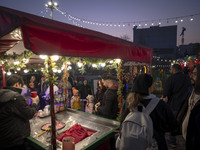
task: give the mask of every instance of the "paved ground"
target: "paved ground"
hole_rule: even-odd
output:
[[[168,143],[169,135],[167,132],[166,137],[166,138],[169,150],[185,150],[185,141],[182,136],[176,136],[177,142],[177,147],[173,149],[172,147],[171,149]]]

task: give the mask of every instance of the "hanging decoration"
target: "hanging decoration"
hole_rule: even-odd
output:
[[[12,54],[7,54],[5,53],[0,55],[0,63],[5,65],[3,66],[7,69],[23,68],[27,67],[26,66],[26,64],[30,58],[30,57],[34,55],[32,51],[24,51],[23,53],[19,54],[14,53]]]
[[[123,90],[123,89],[125,85],[123,84],[124,76],[124,72],[123,74],[124,68],[123,70],[122,65],[123,61],[121,60],[118,64],[116,68],[117,76],[118,80],[119,78],[118,85],[118,89],[117,93],[118,97],[118,101],[119,113],[117,119],[119,122],[121,119],[121,110],[122,106],[123,92],[122,94]]]
[[[72,21],[73,24],[80,27],[84,27],[80,24],[86,24],[99,26],[112,27],[117,28],[130,27],[134,27],[136,26],[141,27],[154,26],[161,25],[165,23],[170,24],[176,24],[181,23],[185,21],[194,21],[195,17],[200,16],[200,12],[198,13],[182,16],[171,17],[167,18],[163,18],[152,20],[145,20],[137,21],[119,22],[111,22],[97,21],[85,19],[77,17],[74,16],[66,12],[59,9],[60,8],[54,8],[70,21]]]

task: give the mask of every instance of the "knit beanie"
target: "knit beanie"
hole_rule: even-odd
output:
[[[76,95],[79,91],[75,88],[73,86],[72,91],[73,89],[73,95]]]
[[[149,95],[149,89],[153,83],[153,79],[151,75],[147,74],[141,74],[135,78],[132,89],[131,91],[137,93],[139,93],[145,95]]]
[[[29,85],[29,87],[35,84],[32,82],[30,82]]]

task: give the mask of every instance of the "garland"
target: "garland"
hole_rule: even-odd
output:
[[[5,68],[8,69],[20,68],[24,68],[27,66],[24,64],[28,63],[25,61],[31,58],[30,57],[34,55],[32,51],[28,50],[29,51],[24,51],[24,52],[20,54],[16,54],[14,51],[12,55],[10,54],[6,55],[8,54],[4,54],[6,53],[0,55],[0,61],[3,65],[4,63]],[[14,64],[14,61],[18,61],[19,62],[18,64]]]
[[[122,60],[117,66],[116,68],[117,76],[119,80],[118,85],[118,89],[117,93],[118,97],[118,101],[119,113],[117,119],[119,122],[121,119],[121,113],[122,103],[123,95],[122,90],[123,92],[123,88],[125,85],[123,83],[124,78],[124,74],[123,73],[124,69],[122,69],[122,62],[123,64]]]

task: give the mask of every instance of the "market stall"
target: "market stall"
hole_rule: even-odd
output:
[[[97,116],[86,113],[80,111],[76,111],[71,109],[67,109],[66,111],[60,112],[56,115],[57,117],[57,121],[60,122],[64,123],[65,125],[62,129],[58,130],[57,129],[58,135],[65,131],[71,127],[76,124],[79,124],[88,130],[93,133],[92,135],[87,137],[81,141],[76,144],[75,145],[75,149],[94,149],[98,147],[106,140],[113,135],[113,131],[114,131],[119,128],[119,123],[118,121],[110,120]],[[48,145],[50,141],[49,139],[50,137],[50,133],[45,133],[42,135],[38,137],[39,134],[43,132],[42,127],[44,125],[47,123],[50,123],[50,116],[43,118],[38,117],[34,119],[31,120],[31,137],[29,137],[30,142],[31,142],[33,147],[38,148],[38,144],[41,149],[44,148],[48,148]],[[58,139],[56,143],[60,143],[60,148],[57,149],[62,149],[62,145],[60,141]],[[37,139],[40,143],[35,144],[34,140]]]
[[[30,50],[37,55],[56,55],[74,57],[101,58],[116,58],[129,61],[141,62],[151,64],[153,50],[118,38],[101,33],[86,29],[81,28],[33,15],[4,7],[0,7],[0,55],[11,49],[18,50]],[[77,148],[89,149],[98,143],[99,140],[106,140],[106,138],[112,135],[112,131],[119,127],[119,123],[118,122],[100,118],[90,115],[84,113],[80,115],[78,112],[66,110],[66,111],[56,115],[59,117],[65,122],[65,129],[58,131],[60,132],[68,128],[75,123],[81,122],[84,127],[89,128],[95,132],[92,136],[83,140],[80,144],[76,144]],[[41,119],[37,118],[39,125],[33,124],[31,128],[32,130],[31,136],[28,139],[30,143],[32,142],[41,147],[47,144],[44,140],[34,137],[34,133],[40,133],[41,123],[50,122],[50,117]],[[55,120],[54,107],[51,107],[52,136],[54,134],[53,144],[55,150],[56,143],[55,134]],[[121,83],[122,75],[121,64],[118,64],[119,83]],[[52,78],[51,87],[52,87],[54,78],[51,72],[52,68],[49,66],[50,82]],[[54,98],[53,93],[53,88],[50,89],[51,93],[51,105],[53,105]],[[1,61],[3,70],[3,80],[5,81],[4,65]],[[51,59],[49,56],[48,66],[52,65]],[[73,124],[68,122],[71,118],[73,123]],[[121,98],[119,94],[119,103],[121,102]],[[88,120],[89,124],[84,120]],[[41,138],[44,136],[47,134],[43,134]]]

